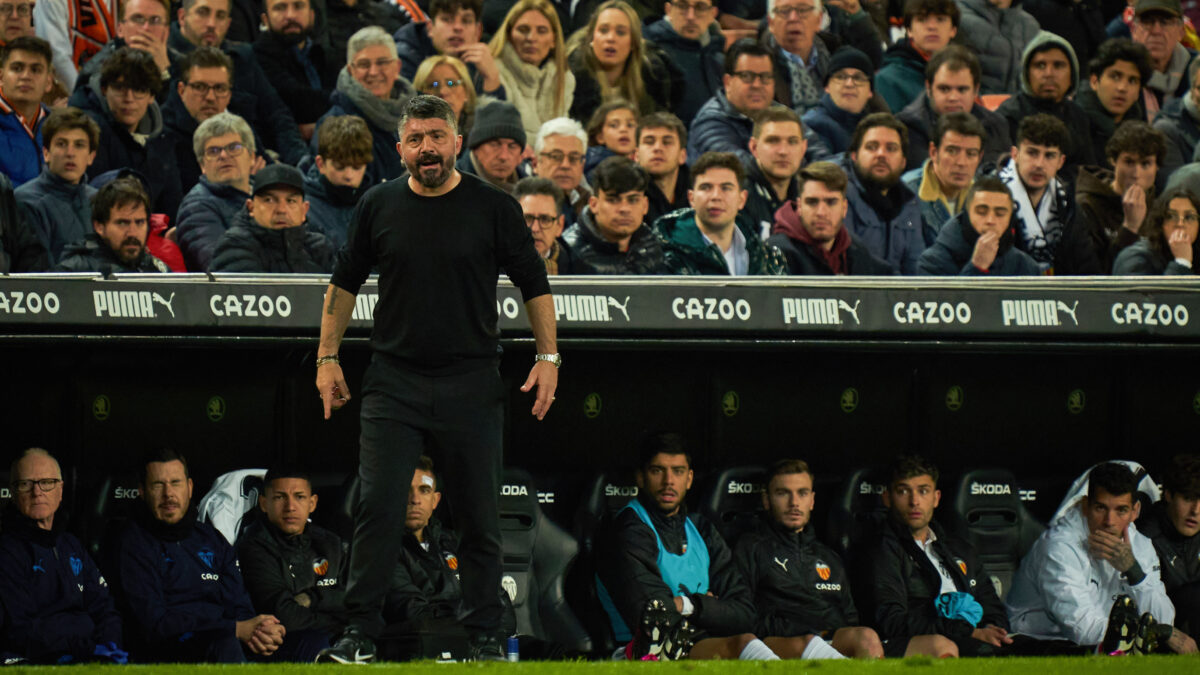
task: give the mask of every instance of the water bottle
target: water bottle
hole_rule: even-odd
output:
[[[518,639],[516,636],[507,638],[506,656],[509,662],[519,662],[520,659],[519,654],[519,646]]]

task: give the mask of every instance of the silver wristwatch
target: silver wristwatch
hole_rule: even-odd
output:
[[[562,360],[560,353],[546,354],[542,354],[540,353],[535,355],[535,361],[546,361],[551,363],[557,368],[561,368]]]

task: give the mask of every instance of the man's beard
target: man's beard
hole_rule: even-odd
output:
[[[453,155],[445,158],[434,152],[425,152],[418,156],[415,162],[408,167],[410,173],[425,188],[437,188],[444,184],[450,177],[454,159]],[[440,166],[439,171],[422,171],[422,164],[438,159]]]
[[[278,38],[285,44],[289,46],[294,46],[306,41],[310,36],[312,31],[311,27],[295,33],[281,32],[275,33]],[[285,29],[289,26],[284,26]]]
[[[121,242],[120,246],[115,252],[117,258],[125,265],[131,265],[137,262],[141,257],[145,249],[145,245],[140,240],[130,237]],[[131,256],[125,252],[126,245],[138,245],[137,253]]]
[[[892,171],[885,177],[879,178],[874,174],[870,172],[868,167],[868,171],[859,170],[859,175],[862,180],[867,186],[882,190],[888,189],[895,186],[899,181],[900,177],[903,173],[904,167]]]

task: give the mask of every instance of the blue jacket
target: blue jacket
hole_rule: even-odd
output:
[[[18,187],[38,176],[44,162],[41,129],[49,110],[43,104],[42,109],[43,113],[35,126],[35,132],[32,136],[22,123],[16,111],[0,95],[0,172],[8,176],[14,185]]]
[[[731,152],[737,155],[748,171],[757,162],[747,147],[753,131],[753,120],[740,112],[730,104],[722,89],[701,107],[691,125],[688,136],[687,154],[689,163],[693,162],[705,152],[712,151]],[[804,164],[827,159],[831,156],[827,145],[807,127],[803,132],[808,144],[804,159]]]
[[[683,122],[685,126],[690,125],[701,106],[723,88],[723,75],[725,40],[716,22],[710,24],[707,44],[680,35],[665,18],[644,27],[643,36],[657,44],[688,77],[684,81],[682,99],[678,107],[673,111]]]
[[[4,514],[4,533],[0,537],[0,591],[6,615],[6,625],[0,636],[0,651],[14,653],[34,662],[45,663],[92,660],[96,645],[111,642],[117,645],[122,643],[121,619],[115,609],[106,581],[78,539],[62,529],[64,514],[59,514],[52,530],[42,530],[10,504]]]
[[[93,231],[91,220],[91,199],[99,191],[83,181],[72,185],[44,168],[40,176],[14,191],[27,225],[33,228],[50,255],[51,264],[56,263],[62,256],[64,248],[69,244],[80,241]]]
[[[180,206],[177,228],[177,240],[184,255],[187,268],[191,271],[207,271],[218,240],[231,226],[236,216],[244,207],[250,195],[233,186],[212,183],[202,176],[199,183],[185,196]]]
[[[331,97],[332,104],[328,112],[318,120],[311,142],[311,154],[315,157],[320,127],[326,119],[333,116],[350,115],[361,117],[367,124],[372,136],[372,162],[368,165],[364,184],[372,186],[386,180],[393,180],[405,174],[407,170],[399,154],[396,150],[396,145],[399,140],[396,129],[384,129],[375,125],[346,94],[339,90],[335,90]],[[411,89],[411,85],[404,81],[405,85]]]
[[[903,205],[897,215],[889,221],[884,222],[863,196],[864,186],[847,154],[838,163],[849,178],[846,193],[848,207],[844,223],[847,229],[875,256],[889,263],[903,275],[913,275],[917,273],[917,261],[925,248],[922,232],[922,221],[919,198],[900,181],[890,189],[902,191]]]
[[[333,185],[321,175],[314,164],[308,168],[305,178],[305,194],[310,206],[307,218],[309,229],[325,236],[335,251],[340,250],[346,242],[348,229],[354,209],[359,200],[370,186],[365,178],[357,189]]]
[[[870,112],[866,107],[858,115],[837,107],[829,93],[824,93],[817,106],[804,113],[802,120],[805,130],[814,133],[823,140],[831,152],[835,154],[847,152],[850,148],[857,123]]]
[[[180,177],[181,195],[186,195],[199,181],[202,171],[194,150],[193,137],[199,123],[188,111],[178,94],[173,92],[161,106],[165,132],[171,139],[178,165]],[[265,152],[265,145],[257,130],[251,125],[257,156],[262,158],[267,165],[275,162]]]
[[[979,235],[970,224],[968,213],[964,211],[943,226],[934,244],[921,255],[919,263],[919,274],[927,276],[1041,276],[1041,270],[1033,259],[1012,245],[1012,228],[1001,239],[999,251],[992,265],[986,273],[978,269],[971,261]]]
[[[221,534],[209,524],[197,522],[194,505],[177,525],[169,526],[153,520],[146,506],[139,503],[137,517],[116,538],[108,568],[126,608],[131,639],[135,636],[152,650],[161,650],[195,639],[217,639],[235,635],[237,621],[247,620],[255,615],[250,598],[245,589],[234,551]]]
[[[926,247],[931,246],[935,241],[942,226],[954,216],[941,200],[925,201],[918,197],[922,222],[922,237]],[[903,174],[901,180],[914,195],[919,195],[920,186],[924,176],[924,172],[928,166],[928,159],[924,165]]]

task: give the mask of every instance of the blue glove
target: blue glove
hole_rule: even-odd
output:
[[[112,642],[96,645],[94,652],[96,656],[109,659],[115,663],[123,665],[128,663],[128,653],[118,648],[116,644]]]
[[[965,621],[975,628],[983,619],[983,609],[976,599],[968,593],[960,592],[952,592],[939,595],[935,600],[935,606],[940,616],[949,619],[955,619]]]

